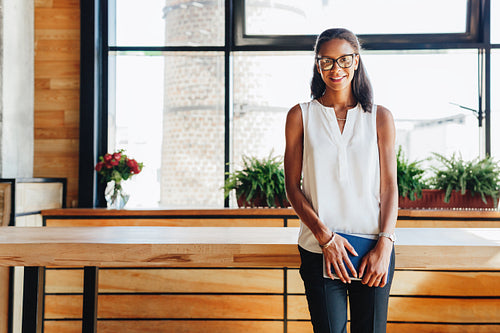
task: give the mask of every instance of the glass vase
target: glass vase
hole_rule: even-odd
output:
[[[121,185],[121,182],[110,181],[107,184],[105,191],[105,197],[107,204],[107,209],[123,209],[125,206],[129,198],[129,195],[125,193]]]

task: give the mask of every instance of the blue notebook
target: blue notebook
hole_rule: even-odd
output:
[[[361,237],[353,235],[341,233],[335,233],[345,238],[353,246],[358,255],[359,256],[353,256],[348,250],[347,252],[349,258],[357,272],[359,273],[359,268],[362,259],[370,250],[374,248],[378,240],[379,239],[374,239]],[[326,265],[323,256],[323,275],[326,279],[330,277],[326,274]],[[353,281],[354,280],[361,280],[358,278],[354,278],[351,271],[349,270],[347,265],[345,264],[346,269]],[[332,274],[336,277],[335,271],[331,267]]]

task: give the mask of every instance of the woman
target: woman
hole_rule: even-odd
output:
[[[285,175],[287,195],[301,222],[299,246],[302,261],[300,271],[305,287],[314,332],[346,332],[347,318],[347,297],[350,305],[351,332],[385,332],[386,327],[388,298],[394,269],[394,230],[397,217],[397,193],[395,145],[395,129],[392,115],[385,107],[373,105],[371,87],[361,59],[359,42],[353,33],[345,29],[328,29],[318,36],[315,48],[315,62],[311,89],[312,101],[294,106],[288,113],[286,124]],[[348,253],[357,256],[354,246],[338,232],[368,239],[375,239],[373,248],[363,257],[357,271],[348,257]]]

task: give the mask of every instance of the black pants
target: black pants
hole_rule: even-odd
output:
[[[383,288],[377,287],[369,287],[358,281],[351,280],[351,284],[345,284],[338,279],[333,280],[323,277],[323,255],[307,251],[299,246],[301,261],[300,274],[303,279],[312,323],[315,333],[347,333],[347,299],[349,297],[351,329],[351,333],[382,333],[386,332],[388,301],[394,270],[395,257],[393,248],[390,264],[388,282]]]

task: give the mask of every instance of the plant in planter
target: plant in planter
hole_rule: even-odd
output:
[[[439,154],[433,153],[435,160],[441,165],[432,167],[435,174],[429,181],[433,188],[444,190],[444,202],[449,203],[453,194],[459,193],[463,196],[468,192],[473,197],[477,195],[480,196],[481,200],[485,205],[497,207],[500,190],[500,167],[490,156],[482,159],[477,158],[470,161],[466,161],[454,154],[449,158]]]
[[[422,161],[415,161],[411,162],[407,159],[402,151],[401,145],[399,147],[397,154],[397,173],[398,193],[401,198],[407,198],[414,202],[418,198],[422,198],[422,190],[428,188],[428,186],[423,179],[425,171],[421,167],[420,165]]]
[[[286,196],[284,174],[281,157],[272,157],[271,154],[268,158],[260,159],[253,157],[243,156],[243,169],[227,173],[228,176],[223,187],[226,199],[232,190],[236,190],[236,196],[239,206],[250,207],[288,207],[289,205]]]

